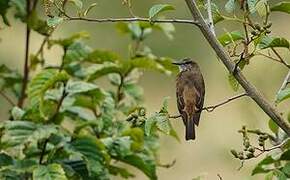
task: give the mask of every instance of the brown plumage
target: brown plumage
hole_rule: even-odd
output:
[[[203,77],[197,63],[188,58],[181,61],[173,64],[179,65],[180,68],[180,72],[177,77],[176,82],[176,86],[177,106],[186,128],[186,134],[185,136],[186,140],[195,139],[195,125],[198,126],[201,112],[203,107],[205,92],[205,87]]]

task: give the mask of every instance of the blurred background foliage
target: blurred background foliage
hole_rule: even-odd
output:
[[[241,149],[242,139],[237,131],[243,124],[252,129],[259,128],[263,131],[271,132],[268,128],[268,118],[256,104],[249,98],[243,98],[216,110],[210,113],[204,112],[197,133],[197,139],[193,142],[184,142],[183,137],[184,127],[179,119],[170,121],[181,140],[177,141],[168,136],[161,136],[159,156],[161,162],[166,164],[176,160],[175,165],[168,169],[159,167],[156,173],[160,179],[191,179],[200,175],[208,179],[218,179],[217,173],[225,179],[262,179],[263,176],[250,176],[251,172],[258,160],[247,161],[241,170],[237,172],[240,162],[233,159],[229,149]],[[211,105],[235,94],[228,82],[228,74],[215,55],[197,28],[192,25],[185,25],[179,24],[174,26],[176,31],[172,32],[172,38],[168,38],[162,31],[155,31],[143,42],[150,47],[154,55],[158,57],[169,57],[173,59],[179,59],[185,57],[192,57],[200,64],[206,83],[206,92],[205,105]],[[116,23],[98,23],[78,21],[69,21],[61,24],[52,35],[52,39],[67,38],[78,32],[87,32],[80,35],[85,43],[93,49],[98,49],[103,51],[113,51],[124,59],[128,58],[132,55],[130,49],[132,48],[131,37],[121,34]],[[144,90],[144,102],[148,114],[159,112],[164,97],[171,97],[168,101],[168,112],[173,115],[177,113],[175,99],[175,79],[174,75],[161,74],[158,68],[159,72],[146,70],[140,80],[140,85]],[[13,9],[6,15],[11,26],[7,26],[1,23],[0,63],[21,73],[24,61],[25,25],[13,17],[17,10]],[[276,94],[288,70],[287,68],[262,57],[251,58],[251,64],[244,69],[244,73],[254,85],[263,92],[268,99],[274,102]],[[147,17],[149,8],[155,4],[171,4],[176,10],[165,14],[169,18],[192,19],[184,1],[173,0],[169,1],[156,0],[148,1],[137,1],[132,2],[132,8],[135,14],[142,17]],[[99,0],[93,10],[88,14],[92,17],[126,17],[130,15],[127,7],[122,5],[121,0]],[[272,23],[272,35],[290,39],[289,23],[289,15],[273,12],[269,18]],[[50,41],[51,50],[45,50],[44,54],[47,66],[53,66],[61,64],[66,43],[58,41]],[[220,35],[228,31],[234,31],[242,28],[239,23],[220,22],[216,26],[216,34]],[[31,52],[37,52],[43,39],[38,33],[32,32],[31,39]],[[10,106],[4,99],[0,98],[1,107],[0,111],[2,120],[8,119]],[[110,84],[107,78],[102,78],[97,80],[98,87],[110,88],[114,87],[114,83]],[[63,58],[70,61],[86,52],[81,52],[76,55],[67,51],[67,56]],[[290,103],[279,103],[279,111],[287,112]],[[46,19],[43,6],[39,5],[37,11],[43,19]],[[140,179],[146,179],[145,175],[138,171],[133,169],[134,174]],[[224,7],[227,1],[217,1],[217,6]],[[76,12],[75,6],[69,5],[70,14]],[[281,51],[282,56],[287,60],[289,56],[286,51]],[[99,88],[89,86],[87,91],[92,90],[100,92]],[[84,2],[85,7],[95,2],[90,0]],[[110,77],[112,83],[119,80],[115,77]],[[110,54],[112,61],[115,61],[115,55]],[[75,44],[77,49],[85,44]],[[53,76],[56,72],[52,70],[49,74]],[[56,131],[52,126],[51,133]],[[85,141],[89,144],[85,138],[79,141]],[[12,97],[12,92],[7,94]],[[62,79],[66,80],[66,74]],[[36,96],[32,92],[31,97]],[[176,72],[172,68],[170,71]],[[258,16],[256,20],[260,20]],[[70,126],[69,122],[66,126]]]

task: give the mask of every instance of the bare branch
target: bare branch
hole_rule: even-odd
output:
[[[16,106],[16,104],[10,99],[11,98],[7,96],[3,90],[0,90],[0,94],[6,101],[7,99],[7,103],[8,101],[12,106]]]
[[[161,19],[155,20],[147,18],[139,17],[133,17],[115,18],[96,18],[78,17],[72,17],[66,13],[63,9],[57,6],[57,4],[55,4],[56,8],[70,21],[86,21],[91,22],[102,23],[113,22],[111,23],[120,22],[141,22],[160,23],[173,23],[186,24],[190,24],[194,25],[199,26],[199,24],[198,22],[193,20],[179,19]]]
[[[278,94],[283,90],[287,87],[286,86],[290,83],[290,70],[289,70],[285,78],[284,79],[284,80],[277,94]]]
[[[286,63],[278,52],[272,47],[271,49],[281,62],[283,64],[289,68],[290,68],[290,65]]]
[[[241,85],[245,90],[250,97],[254,100],[269,117],[274,120],[276,124],[280,127],[289,135],[290,135],[290,128],[289,126],[278,111],[276,110],[274,106],[270,104],[260,92],[246,79],[239,68],[237,68],[237,70],[233,75],[235,78]],[[211,31],[204,19],[203,19],[195,1],[193,0],[185,0],[188,6],[193,17],[193,19],[197,20],[200,24],[199,28],[219,58],[223,63],[225,65],[229,72],[232,72],[235,66],[230,57],[224,50],[214,35]]]
[[[243,93],[229,98],[226,100],[222,101],[222,102],[215,105],[210,106],[206,107],[205,107],[201,110],[206,110],[207,112],[211,112],[215,110],[217,108],[230,102],[234,100],[238,99],[242,97],[247,96],[247,93]]]
[[[129,18],[107,18],[99,19],[80,17],[66,17],[71,21],[84,21],[100,23],[113,22],[111,23],[118,22],[142,22],[159,23],[171,23],[188,24],[199,25],[196,21],[183,19],[167,19],[151,20],[148,18],[137,17]]]
[[[211,30],[214,35],[215,35],[215,32],[213,19],[211,5],[211,0],[207,0],[207,9],[208,15],[209,25]]]

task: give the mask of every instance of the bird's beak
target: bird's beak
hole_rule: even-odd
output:
[[[177,65],[182,65],[182,62],[180,62],[174,61],[176,62],[172,62],[172,64]]]

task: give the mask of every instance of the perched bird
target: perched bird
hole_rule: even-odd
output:
[[[205,92],[205,87],[203,77],[198,64],[189,58],[185,58],[179,62],[172,63],[179,66],[180,72],[177,76],[176,81],[176,86],[177,106],[186,128],[186,134],[185,136],[186,140],[195,140],[195,125],[198,126],[201,113],[203,108]]]

